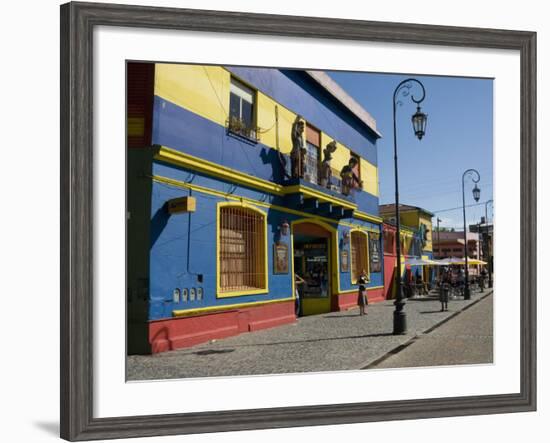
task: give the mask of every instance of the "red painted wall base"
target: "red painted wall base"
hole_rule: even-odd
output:
[[[395,298],[394,292],[395,272],[397,261],[397,256],[389,254],[384,254],[384,284],[385,290],[384,297],[387,299],[391,299]]]
[[[296,318],[294,310],[294,301],[275,303],[258,306],[190,316],[152,322],[149,325],[149,337],[152,353],[156,353],[188,347],[215,339],[224,338],[246,332],[259,330],[294,322]]]
[[[342,311],[352,309],[358,306],[357,304],[358,294],[357,292],[351,292],[353,293],[340,294],[338,298],[339,305],[337,310]],[[384,288],[376,288],[378,289],[368,290],[368,300],[369,304],[380,302],[385,300],[384,295]]]

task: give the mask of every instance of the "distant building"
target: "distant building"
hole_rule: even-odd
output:
[[[432,213],[422,208],[409,205],[400,204],[400,216],[402,277],[411,278],[420,273],[424,281],[432,281],[434,277],[432,266],[411,266],[406,264],[406,260],[410,258],[425,259],[433,259],[432,232]],[[380,216],[384,219],[383,229],[384,255],[384,274],[385,298],[392,298],[396,295],[394,285],[395,279],[395,272],[397,265],[397,257],[395,239],[396,231],[395,204],[379,205]]]
[[[479,237],[479,242],[480,258],[485,261],[489,261],[492,256],[493,252],[493,224],[477,224],[471,225],[469,227],[470,232],[474,233],[478,233]]]
[[[464,257],[464,231],[454,231],[452,232],[446,231],[435,232],[433,236],[434,245],[433,246],[434,258],[438,259],[451,257],[462,258]],[[475,232],[467,232],[468,252],[468,258],[481,258],[482,254],[480,248],[479,235]]]

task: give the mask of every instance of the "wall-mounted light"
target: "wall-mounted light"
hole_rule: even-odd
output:
[[[290,226],[287,220],[285,220],[279,225],[279,229],[282,236],[287,236],[289,233]]]

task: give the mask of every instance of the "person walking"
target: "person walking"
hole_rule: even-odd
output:
[[[448,309],[448,304],[450,288],[450,284],[448,278],[444,277],[443,276],[439,289],[439,298],[441,305],[441,311],[447,311]]]
[[[368,300],[366,287],[368,280],[367,273],[363,269],[358,279],[359,288],[358,295],[358,302],[360,314],[358,315],[362,316],[368,314],[366,308],[368,304]]]
[[[300,277],[296,272],[295,275],[295,313],[298,318],[301,314],[301,307],[300,292],[298,287],[306,283],[304,279]]]

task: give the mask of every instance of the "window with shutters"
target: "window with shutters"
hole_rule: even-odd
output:
[[[254,208],[240,205],[224,204],[219,206],[218,235],[218,296],[229,296],[244,295],[267,292],[266,226],[266,217],[264,213]]]
[[[357,284],[358,278],[364,270],[368,276],[369,271],[368,262],[368,236],[366,232],[358,231],[351,231],[351,278],[353,284]]]
[[[319,184],[319,167],[321,159],[320,158],[320,131],[310,125],[306,125],[306,145],[305,168],[304,179],[310,182],[310,183]]]

